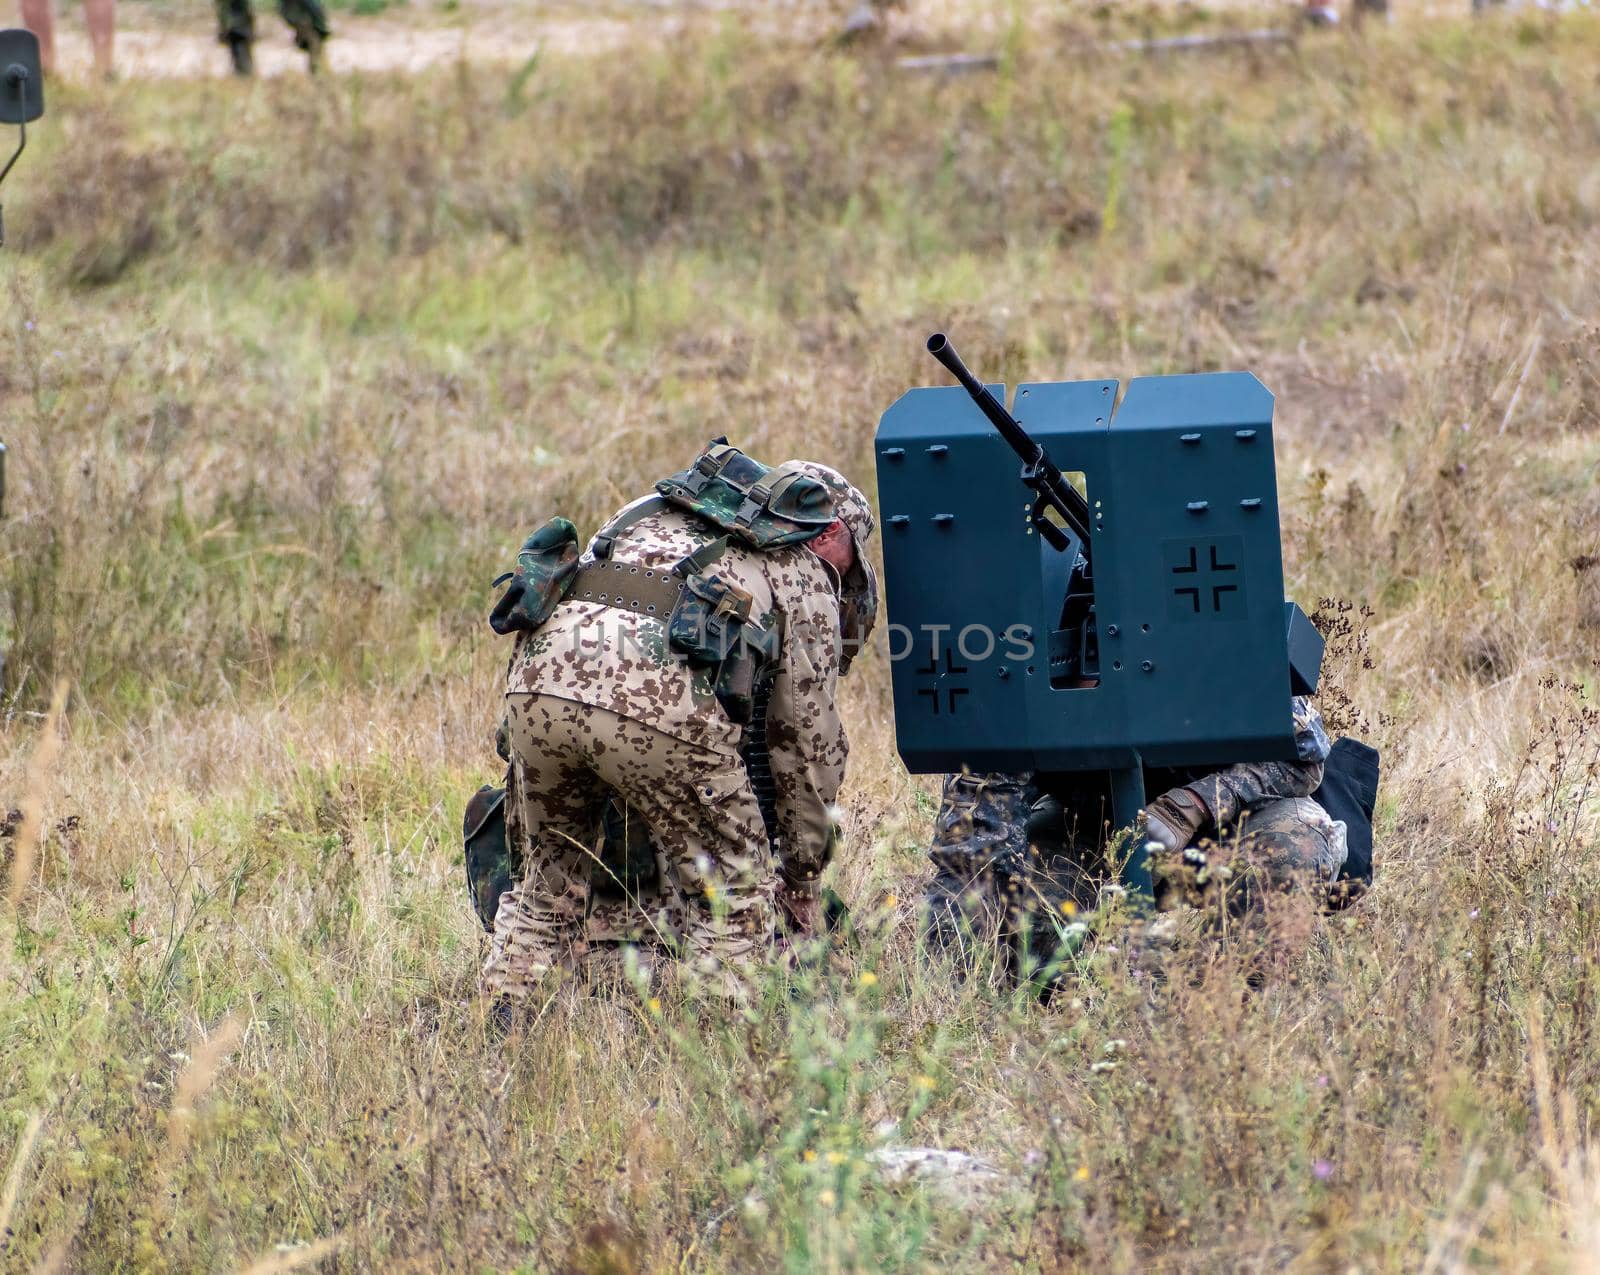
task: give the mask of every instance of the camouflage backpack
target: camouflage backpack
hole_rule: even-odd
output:
[[[777,467],[765,466],[719,438],[686,470],[658,481],[654,500],[638,502],[612,520],[595,538],[594,557],[608,559],[614,541],[635,523],[652,514],[661,502],[681,508],[754,549],[765,550],[802,543],[821,533],[837,516],[829,486],[791,461]],[[533,533],[520,549],[515,570],[498,578],[493,585],[509,585],[490,615],[491,628],[500,635],[537,630],[568,594],[580,569],[581,546],[573,523],[557,516]]]
[[[686,470],[659,481],[655,487],[660,496],[759,551],[805,542],[820,533],[837,517],[831,491],[822,481],[790,464],[770,468],[719,438]]]

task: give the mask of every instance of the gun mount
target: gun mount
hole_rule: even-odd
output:
[[[1006,413],[1003,386],[985,387],[937,336],[928,347],[963,386],[910,389],[881,417],[876,443],[897,744],[904,763],[916,774],[959,770],[1107,774],[1116,824],[1131,824],[1144,804],[1144,768],[1205,767],[1295,757],[1290,697],[1315,691],[1323,642],[1299,607],[1285,601],[1272,434],[1273,397],[1252,374],[1238,372],[1137,378],[1118,402],[1116,380],[1019,385]],[[1148,887],[1147,870],[1137,857],[1123,869],[1129,885]]]

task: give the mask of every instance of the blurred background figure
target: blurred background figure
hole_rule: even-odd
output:
[[[1333,0],[1306,0],[1304,7],[1304,18],[1311,26],[1335,26],[1341,21],[1338,6]],[[1349,15],[1351,22],[1357,26],[1368,17],[1387,18],[1389,11],[1389,0],[1350,0]]]
[[[246,77],[253,73],[254,18],[251,0],[216,0],[220,41],[229,47],[234,73]],[[324,44],[331,32],[326,13],[320,0],[278,0],[279,13],[294,31],[296,45],[307,53],[311,72],[321,70]]]
[[[84,17],[92,49],[95,70],[97,75],[108,78],[113,74],[113,53],[115,18],[114,0],[84,0]],[[55,72],[55,60],[53,0],[20,0],[22,24],[39,39],[43,67],[48,72]]]

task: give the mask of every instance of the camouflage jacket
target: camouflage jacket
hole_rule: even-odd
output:
[[[1292,703],[1297,758],[1293,761],[1244,763],[1231,766],[1186,785],[1204,800],[1217,830],[1229,827],[1244,813],[1271,799],[1309,797],[1321,784],[1325,762],[1332,748],[1319,713],[1306,697],[1295,696]]]
[[[829,806],[835,801],[845,770],[848,742],[834,702],[840,665],[839,603],[829,570],[803,545],[758,551],[731,542],[713,566],[716,575],[752,596],[751,615],[780,626],[779,667],[767,709],[767,741],[777,793],[778,838],[783,876],[795,884],[814,879],[826,865],[830,852]],[[609,710],[699,746],[733,753],[740,743],[742,729],[727,716],[714,695],[712,672],[693,669],[668,647],[665,620],[590,602],[567,600],[537,631],[520,634],[508,667],[507,693],[540,693]],[[715,530],[692,516],[669,506],[645,517],[617,536],[611,560],[664,570],[717,537]]]

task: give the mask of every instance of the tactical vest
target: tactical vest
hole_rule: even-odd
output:
[[[514,571],[496,581],[510,584],[491,615],[491,626],[500,634],[538,629],[563,600],[596,602],[666,621],[669,647],[697,669],[713,670],[717,698],[733,722],[748,724],[760,675],[776,660],[780,636],[772,624],[751,613],[753,598],[715,573],[715,563],[733,540],[759,552],[799,544],[816,536],[835,520],[832,494],[823,482],[795,468],[765,466],[719,438],[688,469],[657,482],[655,497],[638,502],[618,515],[594,537],[592,561],[579,561],[575,529],[564,519],[553,519],[525,542]],[[724,534],[677,562],[669,573],[612,560],[613,548],[635,524],[671,505]]]

